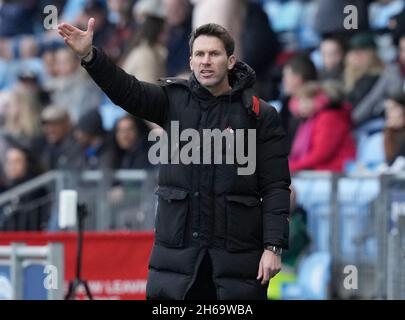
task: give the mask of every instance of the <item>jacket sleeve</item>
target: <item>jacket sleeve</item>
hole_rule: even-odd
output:
[[[169,104],[167,96],[163,88],[157,85],[141,81],[130,75],[113,63],[101,49],[93,47],[94,58],[88,63],[82,61],[82,65],[96,83],[112,101],[114,103],[133,115],[158,124],[162,126],[167,117]]]
[[[261,101],[260,106],[260,116],[258,125],[257,154],[257,171],[259,183],[259,188],[262,199],[263,233],[263,243],[278,246],[288,249],[289,229],[290,185],[291,181],[288,164],[288,154],[285,133],[281,125],[280,117],[275,109]]]
[[[359,125],[373,118],[382,116],[384,109],[384,100],[392,93],[396,92],[401,91],[402,87],[402,77],[399,68],[394,65],[390,65],[380,77],[376,83],[369,92],[358,104],[351,112],[352,121],[355,125]]]

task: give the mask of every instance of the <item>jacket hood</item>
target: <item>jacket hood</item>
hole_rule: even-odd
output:
[[[232,88],[232,91],[238,91],[244,89],[249,88],[253,86],[256,80],[256,75],[254,70],[247,64],[241,61],[237,61],[237,62],[234,67],[229,73],[229,81]]]

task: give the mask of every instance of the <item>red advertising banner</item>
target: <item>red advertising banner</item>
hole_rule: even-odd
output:
[[[82,278],[87,281],[94,299],[145,299],[145,293],[148,263],[153,241],[153,232],[87,232],[84,234],[82,264]],[[12,242],[20,242],[30,245],[45,245],[49,242],[58,242],[64,244],[65,266],[65,292],[70,281],[74,279],[76,270],[77,236],[75,232],[46,233],[26,232],[2,232],[0,236],[0,245],[8,245]],[[82,286],[77,293],[78,300],[85,298]]]

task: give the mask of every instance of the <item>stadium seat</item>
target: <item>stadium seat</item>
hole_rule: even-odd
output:
[[[330,180],[323,178],[316,178],[312,179],[306,178],[298,178],[293,178],[293,185],[296,191],[297,197],[297,202],[306,210],[308,215],[307,218],[308,231],[312,240],[310,251],[329,251],[329,236],[330,234],[329,229],[330,207],[331,185]]]
[[[303,259],[298,271],[297,282],[293,283],[284,283],[281,289],[281,298],[285,300],[307,299],[318,300],[324,300],[328,298],[328,292],[330,277],[331,258],[329,253],[325,252],[316,252]]]

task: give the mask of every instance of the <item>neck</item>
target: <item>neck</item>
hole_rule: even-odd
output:
[[[220,84],[214,87],[206,87],[207,90],[214,96],[219,96],[231,91],[232,87],[230,85],[228,81],[228,79],[225,80],[227,81],[224,81]]]

